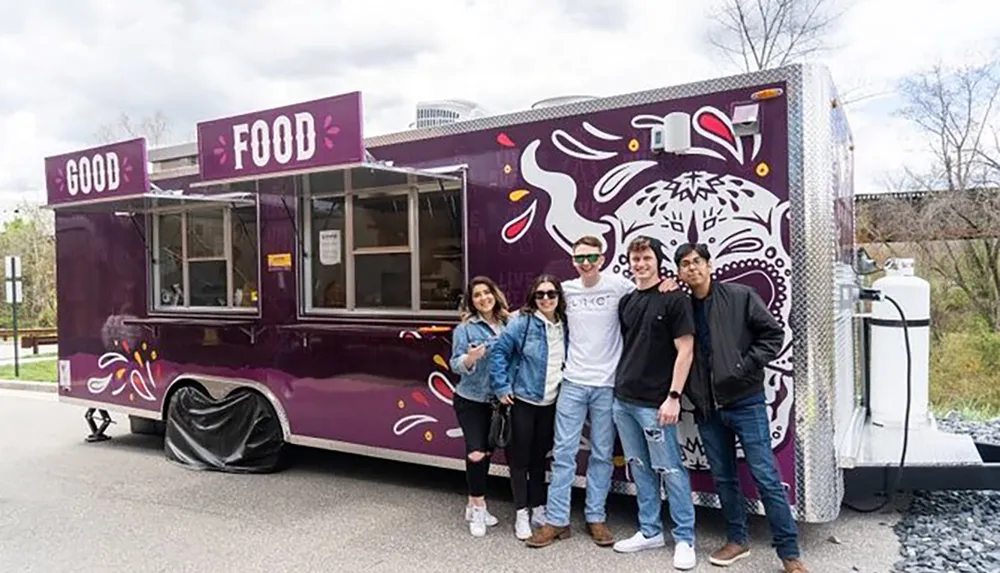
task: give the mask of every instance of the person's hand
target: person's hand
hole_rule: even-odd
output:
[[[500,400],[501,403],[507,405],[512,405],[513,403],[513,398],[511,394],[510,394],[503,396]]]
[[[658,291],[664,293],[679,289],[679,285],[671,278],[668,277],[663,279],[659,286]]]
[[[678,423],[680,412],[680,400],[669,398],[663,402],[658,410],[658,420],[661,425],[673,425]]]
[[[467,355],[472,362],[474,363],[481,359],[485,355],[486,347],[483,343],[478,345],[470,345]]]

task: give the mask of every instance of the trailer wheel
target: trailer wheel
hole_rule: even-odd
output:
[[[202,389],[194,386],[185,386],[175,391],[170,397],[167,410],[164,448],[167,459],[191,469],[217,471],[229,473],[270,473],[282,469],[285,464],[285,447],[281,425],[273,407],[263,395],[248,388],[238,388],[221,400],[215,400]]]

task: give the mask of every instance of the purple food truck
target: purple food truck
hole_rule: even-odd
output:
[[[571,279],[570,244],[584,233],[604,238],[610,270],[629,276],[624,246],[637,234],[653,235],[670,248],[688,240],[710,244],[717,279],[753,285],[786,331],[784,350],[766,369],[773,447],[797,520],[819,522],[837,518],[844,493],[843,468],[860,464],[861,433],[868,425],[855,359],[860,343],[855,265],[851,133],[828,73],[823,67],[796,66],[364,138],[362,95],[352,93],[199,123],[196,143],[151,150],[139,138],[46,159],[48,202],[56,214],[60,354],[58,392],[60,401],[86,407],[92,442],[104,439],[110,410],[130,416],[133,432],[163,432],[167,457],[194,467],[251,472],[278,469],[286,443],[463,469],[463,440],[451,406],[456,376],[449,370],[450,336],[466,281],[477,274],[494,277],[512,301],[521,301],[532,278],[543,271]],[[699,504],[718,507],[697,430],[687,409],[682,418],[683,449]],[[615,492],[634,493],[624,458],[616,457]],[[583,485],[588,451],[584,437],[576,485]],[[750,479],[743,479],[752,511],[762,512]],[[885,454],[872,465],[895,465],[897,454]],[[507,475],[501,454],[493,473]],[[675,276],[668,255],[662,272]]]

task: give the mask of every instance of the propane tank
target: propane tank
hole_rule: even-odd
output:
[[[882,293],[881,300],[872,302],[870,349],[870,402],[872,422],[880,426],[901,427],[905,419],[907,388],[907,355],[902,318],[894,305],[885,298],[892,298],[902,309],[908,326],[910,346],[910,382],[911,388],[910,427],[926,426],[928,422],[930,318],[930,283],[914,274],[914,259],[888,259],[884,267],[886,274],[871,286]]]

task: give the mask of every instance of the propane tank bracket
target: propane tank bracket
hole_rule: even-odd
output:
[[[865,300],[878,301],[882,300],[882,293],[879,289],[865,288],[861,288],[859,292],[859,296],[861,300]]]

